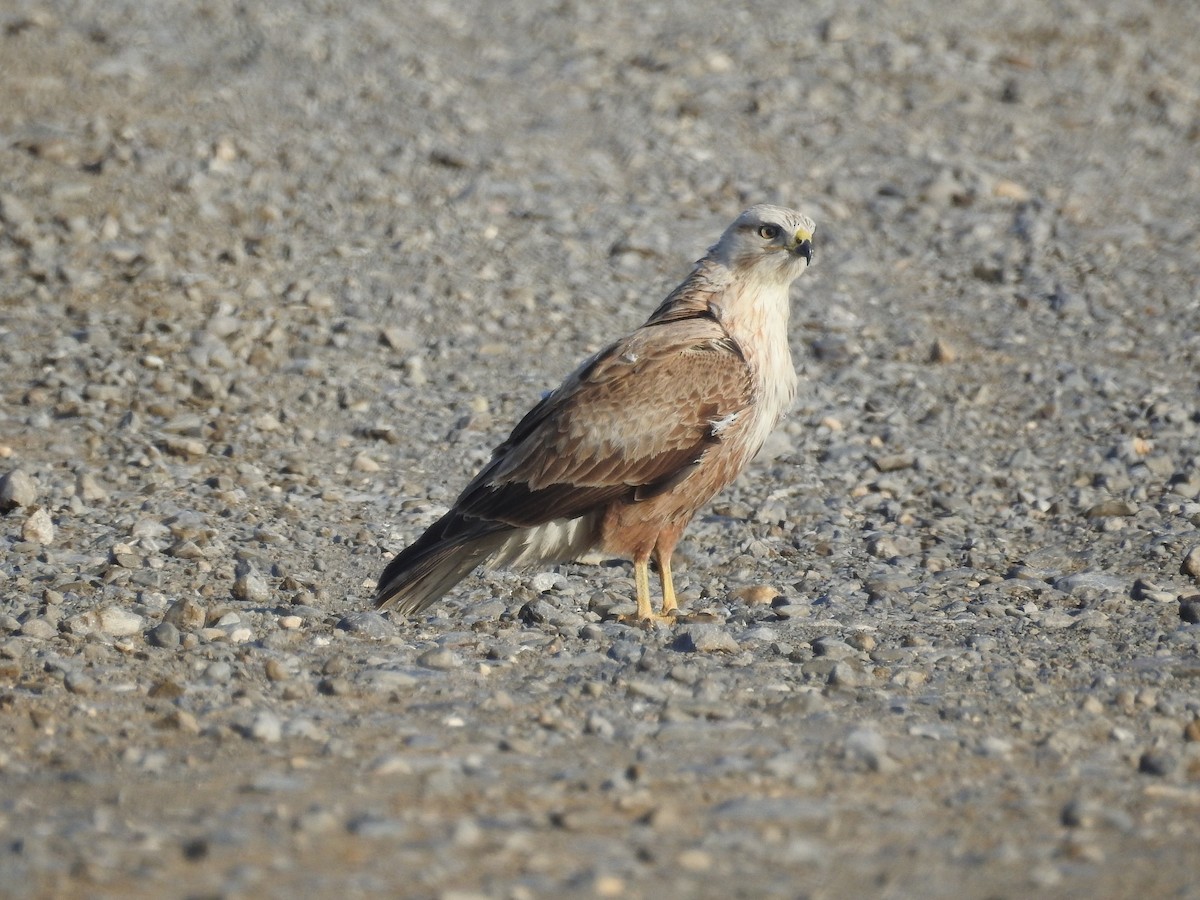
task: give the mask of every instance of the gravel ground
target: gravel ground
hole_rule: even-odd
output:
[[[0,807],[0,894],[7,896],[358,897],[1200,897],[1200,376],[1200,6],[1185,0],[993,0],[726,4],[449,3],[15,2],[0,7]],[[698,622],[654,631],[613,622],[634,594],[629,565],[600,559],[536,573],[483,572],[414,622],[369,611],[372,585],[387,557],[438,516],[519,415],[588,353],[642,321],[740,209],[758,200],[799,206],[818,222],[816,265],[796,286],[792,346],[803,380],[798,405],[750,469],[693,524],[677,556],[680,599]]]

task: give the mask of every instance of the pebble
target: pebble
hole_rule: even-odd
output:
[[[894,769],[897,764],[888,757],[886,740],[880,732],[873,728],[861,727],[852,731],[845,739],[843,746],[843,752],[847,761],[864,765],[872,771],[885,772]]]
[[[265,580],[253,567],[248,564],[244,563],[239,566],[239,571],[235,579],[232,591],[234,597],[244,602],[256,604],[265,604],[271,599],[271,591]]]
[[[233,668],[229,663],[223,660],[217,660],[207,665],[204,670],[204,677],[207,682],[214,684],[223,684],[229,681],[233,675]]]
[[[165,621],[155,626],[146,633],[147,642],[153,646],[165,649],[176,649],[180,644],[181,637],[179,629],[171,622]]]
[[[101,503],[108,500],[109,496],[108,491],[103,487],[91,472],[82,472],[77,476],[76,487],[76,493],[85,503]]]
[[[430,669],[446,671],[462,667],[462,659],[453,651],[441,648],[435,648],[425,652],[418,656],[416,661],[420,665]]]
[[[379,463],[365,453],[360,453],[352,460],[351,467],[354,471],[366,473],[378,473],[382,468]]]
[[[780,592],[770,585],[753,585],[738,589],[733,592],[734,596],[751,606],[771,604],[776,598],[780,596]]]
[[[386,618],[381,614],[371,611],[352,612],[338,621],[337,628],[359,637],[377,640],[388,639],[396,634],[396,627]]]
[[[65,624],[73,634],[84,634],[93,631],[116,637],[123,637],[141,633],[145,628],[145,619],[136,613],[121,607],[109,605],[70,617]]]
[[[247,736],[254,740],[266,743],[275,743],[281,740],[283,732],[283,723],[274,713],[267,711],[260,711],[253,718],[247,730]]]
[[[1200,544],[1189,550],[1184,558],[1180,568],[1181,574],[1188,575],[1198,582],[1200,582]]]
[[[43,617],[34,617],[21,624],[20,631],[22,635],[40,640],[47,640],[57,636],[58,630],[56,625]]]
[[[21,533],[23,540],[42,545],[53,544],[57,530],[46,509],[39,508],[27,517],[23,523]]]
[[[702,653],[725,652],[733,653],[741,650],[738,642],[726,631],[719,626],[693,624],[678,628],[673,644],[674,648],[687,652],[698,652]]]
[[[194,631],[204,627],[207,615],[205,608],[198,602],[190,598],[182,598],[173,602],[165,612],[163,621],[172,625],[182,632]]]
[[[829,636],[822,636],[812,641],[811,645],[816,656],[832,659],[842,659],[857,658],[861,656],[860,652],[842,640]]]
[[[0,512],[6,513],[19,507],[30,508],[37,502],[38,493],[36,481],[23,470],[15,469],[4,474],[0,479]]]
[[[1138,762],[1138,771],[1142,774],[1161,777],[1169,775],[1178,767],[1178,761],[1174,756],[1166,752],[1155,750],[1147,750],[1140,755]]]

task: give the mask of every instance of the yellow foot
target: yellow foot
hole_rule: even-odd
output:
[[[630,625],[653,625],[658,623],[673,625],[679,620],[674,613],[662,614],[651,612],[647,614],[636,613],[620,615],[616,617],[617,622]]]
[[[661,571],[664,575],[662,613],[654,613],[650,597],[648,561],[644,559],[634,561],[637,609],[635,613],[617,616],[617,621],[627,624],[644,625],[663,623],[672,625],[676,623],[677,606],[670,575],[669,560],[659,559]]]

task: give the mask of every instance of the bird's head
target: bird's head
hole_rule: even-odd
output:
[[[728,227],[719,240],[709,251],[709,258],[735,271],[755,276],[763,281],[789,285],[812,263],[815,225],[811,219],[795,210],[761,203],[747,209]]]

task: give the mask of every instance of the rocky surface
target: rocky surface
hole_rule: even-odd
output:
[[[827,897],[1199,896],[1195,858],[1200,810],[1200,233],[1200,7],[1190,3],[866,2],[593,4],[15,2],[0,9],[0,877],[6,896]],[[816,266],[796,285],[792,342],[804,385],[796,409],[749,471],[692,525],[678,558],[677,583],[691,622],[653,631],[612,621],[632,604],[629,566],[602,560],[535,573],[481,573],[415,622],[370,611],[371,586],[386,558],[437,516],[522,411],[588,353],[641,321],[741,208],[762,200],[800,206],[818,222]]]

